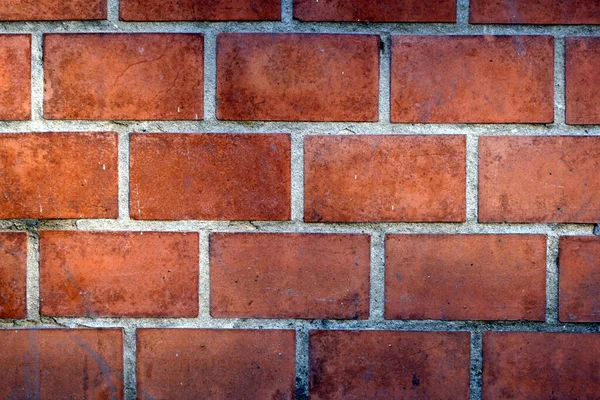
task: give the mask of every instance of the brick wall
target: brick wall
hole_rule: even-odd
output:
[[[250,398],[255,399],[420,398],[597,398],[600,394],[600,38],[600,2],[576,0],[501,1],[481,0],[281,0],[11,0],[0,3],[0,366],[0,398]]]

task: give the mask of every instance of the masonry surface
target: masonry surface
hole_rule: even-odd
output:
[[[0,366],[0,398],[62,398],[150,399],[167,398],[337,399],[442,398],[598,398],[600,390],[600,90],[600,2],[577,0],[510,1],[472,0],[369,1],[249,0],[13,0],[0,3]]]

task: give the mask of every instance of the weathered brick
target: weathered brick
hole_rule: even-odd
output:
[[[378,121],[379,52],[379,37],[375,35],[307,34],[252,34],[222,33],[217,36],[217,118],[225,120],[329,121]]]
[[[483,337],[483,400],[508,398],[515,399],[595,399],[600,391],[600,334],[520,332],[484,332]]]
[[[310,234],[266,234],[244,233],[233,234],[217,233],[210,237],[211,313],[212,317],[245,318],[367,319],[369,315],[369,305],[370,239],[368,235]]]
[[[107,18],[107,5],[106,0],[11,0],[0,3],[0,20],[5,21],[44,20],[98,20]]]
[[[490,0],[470,0],[470,23],[522,24],[600,24],[600,2],[593,0],[514,0],[508,1]]]
[[[26,280],[27,236],[25,232],[0,232],[0,318],[20,319],[26,317],[27,310],[26,303]]]
[[[600,137],[584,137],[564,136],[542,137],[512,136],[514,137],[479,137],[479,221],[486,222],[558,222],[597,223],[600,216],[600,182],[598,175],[600,164]]]
[[[51,316],[77,316],[194,317],[198,315],[198,285],[199,239],[197,233],[168,232],[95,232],[73,231],[41,231],[40,236],[40,292],[41,314]]]
[[[388,331],[310,331],[310,391],[311,399],[336,399],[442,398],[464,399],[469,397],[470,337],[469,332],[410,332]]]
[[[0,38],[0,120],[28,120],[31,116],[31,35],[24,35],[2,34]]]
[[[459,222],[465,220],[465,181],[466,177],[465,152],[465,137],[457,135],[362,135],[358,136],[308,136],[305,141],[304,177],[305,181],[305,222],[315,222],[402,221],[406,222],[427,221],[448,221]]]
[[[137,333],[137,396],[144,399],[167,399],[182,398],[274,399],[281,400],[294,398],[295,364],[295,332],[291,330],[221,330],[199,329],[139,329]]]
[[[0,139],[0,218],[5,219],[24,218],[47,219],[72,218],[118,218],[117,134],[108,132],[78,132],[74,133],[1,133]]]
[[[44,105],[44,117],[50,119],[79,119],[86,120],[109,119],[132,120],[197,120],[203,118],[203,36],[199,34],[152,33],[148,34],[129,33],[125,34],[46,34],[44,44],[44,76],[45,82]]]
[[[546,238],[542,235],[387,235],[386,242],[385,316],[389,319],[493,320],[529,320],[544,321],[546,308],[545,288],[546,284]]]
[[[193,21],[197,20],[216,21],[230,21],[281,20],[281,9],[280,0],[212,0],[208,1],[188,0],[120,0],[120,16],[122,20],[129,21]]]
[[[0,340],[2,351],[0,351],[0,379],[0,398],[8,399],[123,399],[123,335],[121,329],[25,329],[23,330],[0,330]]]
[[[565,322],[600,322],[600,238],[596,236],[587,236],[583,237],[560,237],[559,262],[559,320]]]
[[[135,219],[181,220],[186,219],[233,220],[285,220],[290,218],[291,185],[290,154],[290,136],[281,134],[153,134],[131,134],[130,189],[130,215]]]
[[[566,122],[569,124],[600,124],[600,94],[597,89],[600,85],[600,38],[580,37],[578,38],[566,38],[566,62],[565,66],[566,82]],[[600,1],[597,6],[600,8]],[[599,12],[599,23],[600,21],[600,11]]]
[[[553,38],[549,36],[392,36],[391,87],[391,122],[434,123],[549,123],[553,121],[554,59],[554,49]]]

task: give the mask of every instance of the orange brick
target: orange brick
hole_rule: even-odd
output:
[[[98,20],[107,18],[107,7],[106,0],[12,0],[0,3],[0,20],[7,21],[34,20]]]
[[[600,84],[600,38],[580,37],[582,38],[566,38],[566,45],[566,122],[569,124],[600,124],[600,95],[596,89]],[[598,4],[600,14],[600,1]],[[600,16],[598,18],[600,24]]]
[[[0,94],[0,120],[28,120],[31,116],[31,35],[22,35],[2,34],[0,37]]]
[[[508,1],[488,0],[470,0],[470,23],[518,24],[600,24],[600,2],[593,0],[513,0]]]
[[[27,251],[27,235],[23,232],[0,232],[0,318],[21,319],[26,317],[27,310],[26,301],[26,273]]]

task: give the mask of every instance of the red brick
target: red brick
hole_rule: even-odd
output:
[[[396,222],[439,221],[461,222],[465,220],[465,181],[466,177],[465,152],[465,137],[457,135],[362,135],[358,136],[310,136],[306,138],[304,174],[305,184],[305,222],[333,222],[392,221]]]
[[[77,218],[118,218],[118,206],[117,134],[108,132],[78,132],[74,133],[2,133],[0,137],[0,218],[5,219],[27,218],[44,219]]]
[[[2,34],[0,37],[0,94],[0,120],[28,120],[31,116],[31,35],[22,35]]]
[[[370,1],[358,0],[330,0],[326,1],[304,0],[294,0],[294,18],[304,21],[358,21],[381,22],[456,22],[456,0],[411,0],[407,1],[387,0]]]
[[[379,50],[379,35],[305,34],[250,34],[222,33],[217,36],[217,118],[225,120],[326,121],[378,121]]]
[[[479,137],[479,222],[552,222],[597,223],[600,215],[600,182],[598,175],[600,164],[600,137],[579,137],[569,136],[535,137],[520,136],[522,137]]]
[[[470,0],[470,23],[523,24],[600,24],[600,2],[593,0],[512,0],[508,1],[490,0]]]
[[[8,399],[123,399],[123,335],[121,329],[26,329],[24,330],[0,330],[0,341],[2,348],[0,355],[0,382],[0,398]]]
[[[516,399],[596,399],[600,390],[600,334],[517,332],[485,332],[483,336],[483,400],[507,398]]]
[[[94,232],[72,231],[41,231],[40,236],[40,292],[41,314],[51,316],[75,316],[194,317],[198,315],[198,287],[199,239],[197,233],[166,232]]]
[[[48,119],[75,119],[86,120],[109,119],[132,120],[197,120],[203,118],[203,36],[199,34],[136,34],[46,34],[44,49],[44,75],[45,83],[44,106],[44,117]]]
[[[569,124],[600,124],[600,95],[596,89],[600,84],[600,38],[566,38],[566,122]],[[600,10],[600,1],[598,5]]]
[[[236,21],[281,20],[280,0],[212,0],[208,1],[188,0],[120,0],[120,15],[122,20],[129,21],[194,21],[198,20],[215,21]]]
[[[366,319],[369,315],[370,239],[368,235],[310,234],[266,234],[244,233],[234,234],[219,233],[211,235],[210,241],[211,299],[211,315],[215,317],[244,318]]]
[[[392,36],[391,87],[391,122],[434,123],[549,123],[553,122],[554,54],[553,38],[549,36]]]
[[[448,398],[465,399],[469,397],[470,337],[469,332],[410,332],[388,331],[310,331],[310,389],[311,399],[363,399]]]
[[[295,363],[295,332],[291,330],[221,330],[199,329],[139,329],[137,333],[137,389],[138,397],[146,399],[171,399],[178,398],[199,399],[216,398],[243,399],[274,399],[281,400],[294,398]]]
[[[585,237],[564,237],[560,238],[559,262],[559,320],[563,322],[600,322],[600,238],[596,236],[587,236]]]
[[[186,219],[232,220],[285,220],[290,218],[291,175],[290,164],[290,136],[281,134],[152,134],[141,133],[130,135],[131,150],[130,173],[130,212],[133,219],[179,220]]]
[[[0,232],[0,318],[21,319],[26,317],[27,310],[26,303],[26,280],[27,236],[25,232]]]
[[[545,295],[546,279],[546,238],[542,235],[388,235],[386,239],[386,297],[385,316],[389,319],[493,320],[526,320],[545,321],[546,301]]]
[[[11,0],[0,3],[0,20],[6,21],[39,20],[98,20],[107,18],[107,7],[106,0]]]

